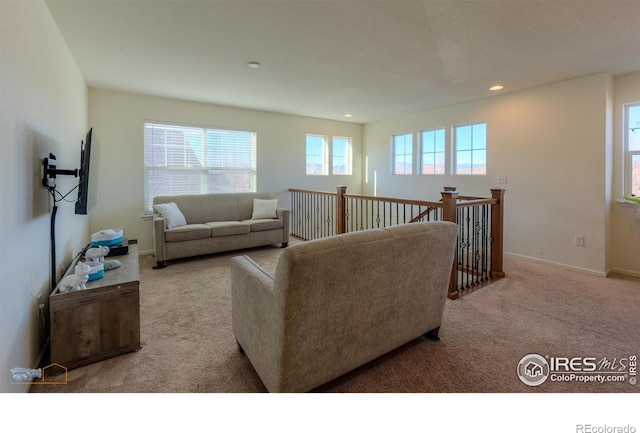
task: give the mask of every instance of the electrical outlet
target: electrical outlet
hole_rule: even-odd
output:
[[[504,184],[508,183],[507,182],[507,175],[498,175],[497,178],[497,183]]]
[[[585,244],[585,240],[583,235],[576,235],[575,238],[575,245],[578,246],[584,246]]]

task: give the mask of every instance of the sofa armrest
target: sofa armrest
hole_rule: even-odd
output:
[[[277,208],[277,218],[283,221],[283,238],[282,242],[286,245],[289,241],[290,223],[290,210],[282,208]]]
[[[237,341],[249,359],[265,385],[269,389],[276,389],[280,379],[277,367],[281,362],[284,321],[284,316],[274,285],[273,277],[247,256],[238,256],[231,258],[232,329]]]
[[[161,263],[166,260],[166,249],[165,236],[164,234],[166,230],[166,219],[158,215],[154,215],[153,222],[154,228],[153,232],[154,252],[155,257],[157,262]]]

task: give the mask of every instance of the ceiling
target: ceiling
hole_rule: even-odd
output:
[[[326,1],[301,0],[221,1],[127,1],[47,0],[48,7],[89,86],[202,102],[291,114],[364,123],[490,96],[489,86],[502,84],[506,93],[595,73],[621,74],[640,70],[640,1],[522,1],[432,1]],[[260,69],[251,69],[246,64],[251,61],[261,62]]]

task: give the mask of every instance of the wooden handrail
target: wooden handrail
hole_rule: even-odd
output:
[[[394,198],[390,197],[371,196],[355,194],[351,194],[343,193],[345,198],[395,203],[418,206],[426,206],[436,208],[442,208],[442,201],[437,202],[411,199]],[[471,196],[457,196],[457,206],[460,207],[472,206],[486,204],[496,204],[496,199],[492,198],[486,198]],[[325,191],[288,188],[288,192],[295,192],[331,196],[335,196],[339,195],[338,193]]]
[[[480,198],[469,200],[460,200],[460,198],[458,198],[457,205],[457,207],[466,207],[482,205],[492,205],[497,204],[497,200],[492,198]]]
[[[291,192],[296,192],[314,194],[319,195],[336,196],[336,193],[334,192],[319,191],[313,190],[297,189],[289,188],[288,191]]]
[[[346,198],[366,200],[385,202],[418,206],[442,207],[442,202],[425,201],[421,200],[405,199],[385,197],[373,196],[368,196],[352,194],[345,194]]]

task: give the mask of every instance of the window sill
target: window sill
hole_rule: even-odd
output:
[[[636,213],[636,220],[639,224],[640,222],[640,203],[623,198],[624,199],[618,199],[617,202],[619,206],[626,207],[633,207]]]

